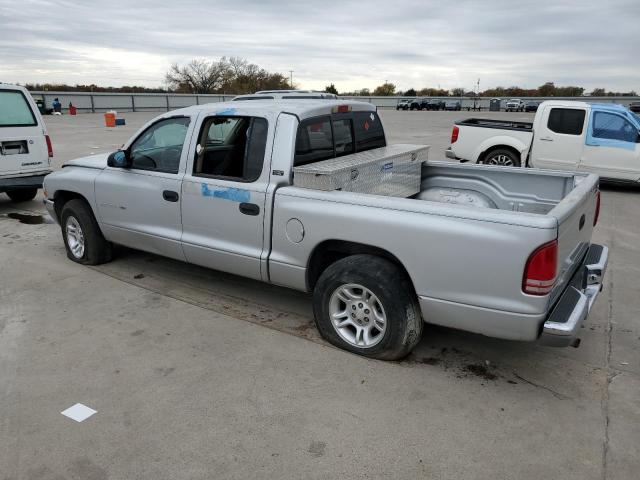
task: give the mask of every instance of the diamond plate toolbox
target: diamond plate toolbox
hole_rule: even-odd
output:
[[[408,197],[416,194],[420,191],[421,169],[422,163],[428,160],[429,146],[398,144],[348,155],[293,168],[294,175],[293,184],[298,187],[328,191],[335,190],[400,197]]]

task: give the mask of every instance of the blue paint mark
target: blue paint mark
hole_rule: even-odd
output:
[[[387,163],[382,166],[380,171],[384,173],[384,172],[388,172],[392,170],[393,170],[393,162],[388,162],[390,163]]]
[[[227,108],[227,109],[216,112],[215,115],[228,116],[235,115],[236,111],[236,108]]]
[[[240,189],[234,188],[212,189],[206,184],[202,182],[201,187],[201,192],[202,196],[209,197],[220,198],[240,203],[250,201],[251,192],[247,190]]]

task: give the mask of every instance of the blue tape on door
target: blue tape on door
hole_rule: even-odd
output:
[[[247,190],[240,189],[234,188],[226,188],[218,189],[210,188],[208,184],[202,183],[201,186],[201,192],[202,196],[220,198],[240,203],[250,201],[251,192]]]

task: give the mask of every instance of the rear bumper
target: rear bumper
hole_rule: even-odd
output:
[[[544,323],[539,342],[545,345],[562,347],[577,344],[577,336],[582,324],[587,317],[598,295],[602,289],[602,284],[608,261],[608,248],[602,245],[592,244],[589,249],[581,267],[579,267]]]
[[[460,160],[458,157],[457,158],[451,148],[449,148],[445,150],[445,157],[451,159],[456,160]]]
[[[5,178],[0,178],[0,192],[12,189],[33,188],[42,188],[44,178],[50,172],[29,176],[21,176]]]

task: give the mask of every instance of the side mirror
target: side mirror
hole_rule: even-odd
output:
[[[117,150],[109,155],[107,162],[107,165],[111,167],[122,168],[129,168],[129,162],[127,153],[123,150]]]

